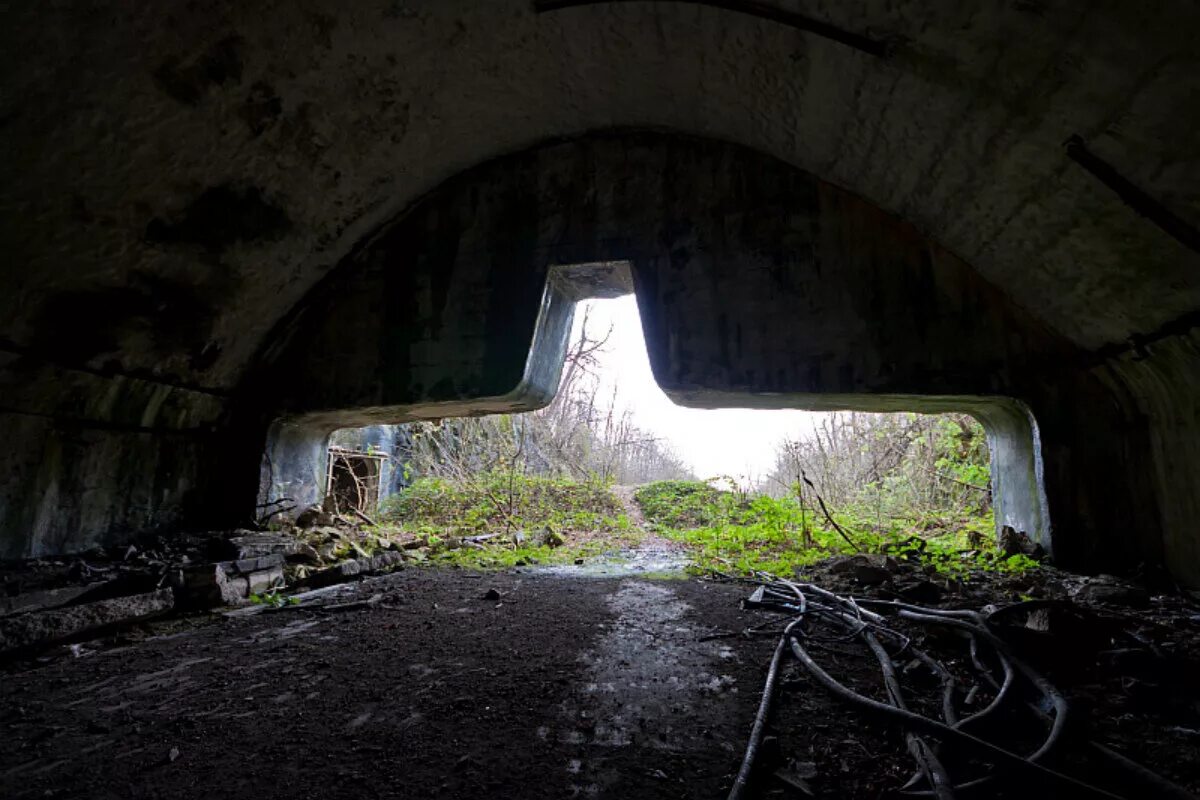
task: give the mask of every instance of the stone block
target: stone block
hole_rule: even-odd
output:
[[[245,576],[232,573],[229,562],[218,562],[184,569],[180,594],[180,604],[195,609],[211,608],[224,605],[237,605],[245,602],[249,593],[248,582]]]
[[[347,560],[329,568],[313,573],[308,580],[309,584],[316,587],[326,586],[347,581],[359,575],[364,571],[361,564],[356,560]]]
[[[60,607],[75,600],[96,587],[94,586],[81,585],[27,592],[13,596],[0,598],[0,617],[9,616],[15,614]]]
[[[248,586],[248,594],[262,594],[283,586],[284,578],[281,565],[249,573],[245,576]]]
[[[151,618],[171,610],[176,603],[171,589],[160,589],[153,592],[105,600],[58,609],[44,610],[0,619],[0,653],[50,644],[63,640],[101,633],[105,630]]]
[[[229,563],[227,570],[241,574],[247,574],[260,571],[280,568],[284,562],[284,556],[280,554],[269,554],[263,556],[240,559]]]
[[[285,558],[298,554],[304,545],[300,540],[290,534],[246,532],[239,535],[230,537],[227,542],[228,557],[234,560],[240,560],[267,556],[278,555]]]

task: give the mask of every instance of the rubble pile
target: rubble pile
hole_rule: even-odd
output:
[[[0,565],[0,657],[26,654],[48,646],[69,643],[120,630],[172,613],[184,615],[247,605],[278,607],[289,604],[296,593],[333,586],[427,561],[433,553],[456,548],[482,548],[519,545],[525,541],[556,547],[564,542],[562,535],[548,528],[526,535],[487,534],[468,537],[422,537],[409,533],[383,532],[362,512],[346,515],[318,505],[303,510],[293,521],[274,520],[270,530],[241,529],[147,537],[134,545],[94,549],[77,555]]]

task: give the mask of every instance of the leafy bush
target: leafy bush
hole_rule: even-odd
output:
[[[428,564],[484,569],[501,568],[540,563],[566,563],[616,549],[636,547],[644,533],[632,526],[621,503],[603,480],[581,481],[494,471],[462,480],[424,477],[383,503],[380,530],[399,533],[416,542]],[[488,539],[481,547],[461,546],[460,538],[482,534],[502,534]],[[554,535],[554,544],[547,543],[542,532],[548,528]]]
[[[991,512],[976,516],[915,519],[889,518],[880,526],[869,510],[854,506],[833,516],[857,547],[852,545],[795,496],[777,498],[762,496],[748,498],[695,481],[663,481],[642,487],[634,496],[649,521],[668,537],[686,544],[698,568],[745,572],[759,570],[787,576],[804,567],[831,556],[858,552],[909,555],[950,577],[962,578],[974,570],[1021,572],[1037,564],[1024,556],[1005,557],[993,549],[994,523]]]
[[[647,521],[653,525],[679,529],[697,528],[727,520],[738,511],[743,502],[734,493],[722,491],[705,482],[688,480],[665,480],[646,484],[635,492],[634,498],[641,508]]]

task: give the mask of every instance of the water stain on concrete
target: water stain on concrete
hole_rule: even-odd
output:
[[[678,752],[693,743],[699,731],[702,714],[707,717],[733,711],[739,701],[737,680],[725,671],[725,662],[734,657],[731,649],[714,642],[701,642],[702,633],[684,619],[691,606],[681,600],[669,585],[639,580],[624,581],[607,602],[615,616],[597,645],[580,655],[589,676],[577,699],[564,702],[563,713],[567,723],[558,735],[560,741],[581,746],[579,756],[565,765],[575,796],[598,795],[623,777],[606,763],[612,749],[631,748]]]

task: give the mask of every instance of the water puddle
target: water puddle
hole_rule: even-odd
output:
[[[685,570],[689,562],[683,553],[661,550],[644,550],[639,549],[613,553],[584,560],[582,564],[553,565],[538,565],[522,568],[523,572],[582,578],[611,578],[634,577],[649,579],[680,579],[686,577]]]

